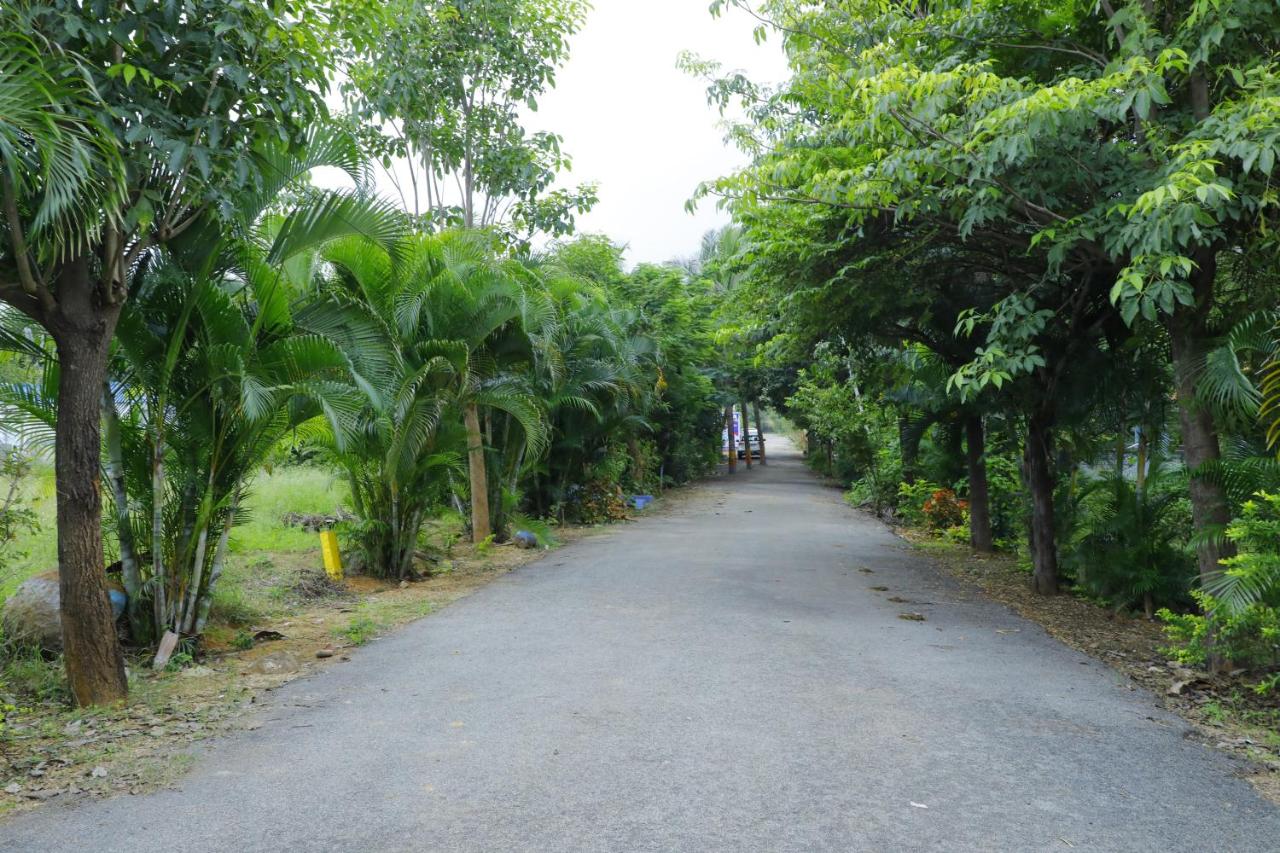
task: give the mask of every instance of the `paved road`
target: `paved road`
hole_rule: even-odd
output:
[[[676,511],[575,544],[360,652],[353,661],[274,693],[261,728],[211,745],[179,788],[150,795],[45,809],[0,827],[0,851],[518,851],[1275,850],[1280,844],[1280,814],[1234,775],[1237,764],[1183,737],[1183,723],[1156,710],[1151,696],[1128,690],[1110,670],[1052,641],[1042,630],[944,580],[879,524],[844,507],[837,492],[820,487],[793,456],[777,455],[769,466],[703,486]],[[925,623],[898,619],[904,607],[927,614]],[[891,594],[927,604],[894,605]]]

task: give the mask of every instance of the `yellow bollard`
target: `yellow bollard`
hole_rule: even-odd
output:
[[[340,582],[343,578],[343,571],[336,533],[332,530],[320,531],[321,546],[325,571],[332,580]]]

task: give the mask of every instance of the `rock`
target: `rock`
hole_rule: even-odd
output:
[[[62,641],[59,608],[59,582],[57,570],[34,576],[23,582],[5,603],[1,622],[6,639],[15,643],[32,645],[51,652],[61,651]]]
[[[17,783],[11,783],[3,789],[7,793],[13,795],[19,794],[22,790],[22,786]]]
[[[191,678],[191,679],[208,677],[214,674],[216,670],[204,665],[196,665],[180,671],[179,676],[183,678]]]
[[[327,648],[322,648],[316,652],[316,657],[320,659],[330,658],[334,656],[335,653],[333,649]]]
[[[516,532],[513,538],[513,542],[518,548],[525,549],[535,549],[538,545],[538,541],[536,536],[532,532],[520,530]]]
[[[5,603],[0,621],[4,635],[8,640],[37,647],[50,652],[61,652],[62,642],[59,608],[60,602],[58,573],[56,569],[32,577],[23,582]],[[125,609],[128,600],[124,590],[117,582],[108,582],[108,591],[114,617],[119,620]]]
[[[92,769],[90,776],[93,778],[104,778],[108,775],[106,769],[101,766],[97,766]]]
[[[398,584],[399,589],[408,589],[409,585],[408,580],[403,580]]]
[[[297,671],[302,664],[297,657],[288,651],[277,651],[263,656],[254,661],[248,668],[248,672],[256,674],[271,675],[290,673]]]

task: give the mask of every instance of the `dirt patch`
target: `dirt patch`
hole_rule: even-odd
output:
[[[1198,740],[1248,762],[1245,775],[1266,798],[1280,805],[1280,708],[1273,697],[1261,697],[1252,691],[1240,674],[1215,676],[1185,668],[1160,651],[1169,645],[1159,623],[1104,607],[1075,595],[1041,596],[1032,592],[1028,576],[1009,555],[976,555],[965,547],[945,542],[913,528],[894,528],[897,534],[933,559],[950,574],[1037,623],[1059,641],[1105,663],[1126,676],[1134,689],[1139,686],[1150,691],[1164,708],[1190,722]]]

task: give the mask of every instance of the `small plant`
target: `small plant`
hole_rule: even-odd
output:
[[[171,656],[164,668],[166,672],[172,673],[180,671],[190,666],[194,663],[194,657],[191,651],[187,650],[183,650],[175,653]]]
[[[246,650],[251,649],[254,645],[254,640],[253,635],[246,630],[240,629],[231,642],[232,647],[239,650]]]
[[[374,637],[378,629],[378,625],[372,618],[365,614],[358,614],[353,616],[346,627],[338,631],[337,635],[343,638],[353,646],[360,646],[365,644]]]
[[[487,556],[491,552],[495,539],[495,534],[490,534],[481,541],[475,544],[475,549],[477,553],[483,556]]]
[[[1273,693],[1280,689],[1280,672],[1276,672],[1261,680],[1252,687],[1253,691],[1259,695],[1268,695]]]

